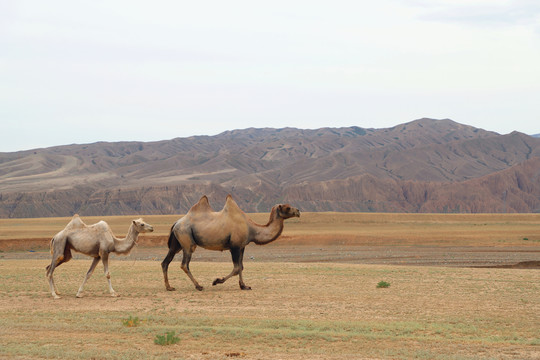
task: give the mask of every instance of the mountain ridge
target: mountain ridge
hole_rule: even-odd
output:
[[[252,128],[226,131],[214,136],[196,136],[151,142],[103,142],[68,145],[10,153],[0,153],[0,217],[69,216],[76,212],[82,215],[147,214],[184,213],[203,194],[207,194],[217,202],[223,201],[228,193],[232,194],[246,211],[268,211],[276,202],[290,202],[306,211],[386,211],[427,212],[535,212],[540,210],[540,184],[534,170],[540,171],[540,139],[517,132],[503,135],[455,122],[448,119],[438,120],[423,118],[389,128],[379,129],[356,127],[308,129],[284,128]],[[501,194],[482,190],[492,181],[506,182],[508,188],[504,200]],[[515,171],[528,185],[522,188],[508,176],[501,176],[506,171]],[[510,202],[513,197],[529,200]]]

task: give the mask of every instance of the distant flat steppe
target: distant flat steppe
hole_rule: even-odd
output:
[[[246,261],[326,262],[380,264],[414,265],[473,266],[540,267],[540,214],[407,214],[385,213],[347,213],[325,212],[321,213],[302,213],[300,219],[287,219],[282,236],[273,243],[263,246],[249,245],[246,249]],[[40,218],[36,219],[0,219],[0,249],[4,258],[48,258],[48,245],[51,238],[69,222],[69,218]],[[142,217],[156,229],[153,233],[141,235],[138,245],[128,259],[162,259],[167,253],[167,239],[171,225],[183,215],[151,215]],[[124,237],[131,220],[139,216],[81,217],[88,225],[103,219],[110,224],[117,237]],[[194,253],[194,260],[209,261],[231,261],[228,252],[218,252],[199,249]],[[266,224],[269,214],[257,213],[248,215],[259,224]]]

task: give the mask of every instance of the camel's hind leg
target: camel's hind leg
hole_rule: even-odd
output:
[[[242,275],[243,265],[243,260],[244,248],[231,248],[230,250],[233,263],[234,267],[231,273],[225,277],[221,278],[214,279],[213,285],[224,283],[227,280],[233,276],[239,275],[239,285],[242,290],[251,290],[251,287],[245,285],[243,281]]]
[[[51,264],[46,267],[46,273],[49,283],[51,293],[54,299],[60,299],[60,294],[54,281],[53,275],[55,268],[61,265],[62,263],[67,262],[72,258],[71,250],[66,238],[53,238],[51,242],[51,247],[52,257]]]
[[[80,287],[76,295],[77,298],[79,298],[83,297],[83,290],[84,286],[87,281],[91,276],[100,259],[100,257],[99,256],[94,258],[92,263]]]
[[[183,256],[181,268],[191,280],[195,286],[197,290],[201,291],[203,288],[196,280],[191,273],[189,266],[191,260],[192,254],[195,250],[197,246],[192,236],[182,233],[178,237],[172,227],[168,243],[169,252],[162,263],[165,285],[168,290],[173,290],[175,289],[169,286],[167,272],[169,264],[177,253],[181,250],[183,250]]]
[[[168,276],[168,268],[170,263],[178,252],[182,249],[175,246],[173,249],[173,247],[169,248],[169,251],[167,255],[161,264],[163,273],[165,286],[168,291],[173,291],[176,289],[172,287],[171,287],[169,283]]]
[[[53,261],[52,265],[47,266],[47,276],[50,288],[51,293],[54,299],[60,299],[59,293],[55,283],[54,282],[53,274],[55,266]]]
[[[191,259],[192,253],[195,249],[195,245],[191,248],[187,249],[183,249],[183,257],[181,267],[182,269],[187,275],[191,280],[195,286],[197,290],[201,291],[204,289],[196,280],[191,273],[190,269],[189,268],[189,264]]]

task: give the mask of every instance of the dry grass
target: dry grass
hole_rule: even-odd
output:
[[[521,246],[540,245],[540,214],[403,214],[381,213],[303,213],[301,217],[287,220],[281,242],[300,244],[326,243],[330,240],[333,244],[378,245],[427,245],[450,246]],[[42,248],[46,247],[50,238],[69,222],[69,218],[41,218],[39,219],[0,219],[0,248],[11,241],[19,239],[40,239]],[[141,236],[141,243],[164,244],[171,226],[182,215],[150,215],[143,218],[155,227],[155,232],[150,235]],[[81,217],[88,225],[101,220],[107,221],[117,236],[125,236],[131,220],[139,216],[111,216],[107,217]],[[263,224],[268,221],[268,214],[249,214],[257,222]]]
[[[212,279],[230,272],[231,264],[202,262],[192,263],[192,271],[206,288],[198,293],[174,262],[170,272],[171,281],[178,291],[168,292],[164,290],[159,261],[113,261],[111,268],[113,284],[122,297],[110,299],[100,266],[86,287],[86,298],[78,299],[74,296],[90,261],[74,260],[58,269],[56,279],[64,298],[56,301],[51,298],[44,274],[45,260],[3,260],[0,264],[2,287],[0,294],[0,356],[28,358],[109,358],[113,359],[134,358],[224,359],[234,357],[249,359],[352,359],[365,358],[398,359],[532,359],[540,357],[540,272],[536,270],[410,267],[336,264],[246,263],[245,281],[255,289],[241,292],[235,279],[216,287],[210,286]],[[167,346],[154,345],[154,336],[173,331],[181,338],[178,344]],[[123,321],[131,316],[142,320],[138,327],[125,327]],[[383,279],[393,285],[383,290],[375,286]]]
[[[319,237],[324,237],[331,234],[344,244],[383,245],[429,245],[452,246],[487,246],[524,245],[524,238],[540,243],[540,214],[403,214],[381,213],[309,213],[288,226],[286,235],[302,237],[307,241]]]
[[[120,298],[109,298],[101,264],[85,287],[86,298],[76,299],[75,294],[90,264],[90,259],[73,260],[57,269],[55,275],[62,299],[54,301],[49,292],[44,270],[49,260],[18,256],[15,252],[0,253],[0,358],[43,359],[122,359],[127,358],[228,359],[232,358],[253,359],[540,359],[540,270],[430,267],[321,263],[324,246],[332,243],[334,254],[352,249],[376,247],[386,253],[398,248],[423,249],[437,247],[444,252],[452,246],[523,249],[537,261],[540,247],[540,214],[503,215],[361,214],[309,213],[288,222],[279,246],[249,247],[246,253],[244,278],[253,291],[239,291],[236,277],[222,285],[210,286],[214,278],[228,274],[232,267],[228,254],[198,250],[190,269],[206,289],[199,293],[179,268],[177,256],[169,271],[171,284],[179,291],[166,292],[163,284],[160,263],[166,252],[163,242],[171,225],[179,216],[144,216],[157,229],[153,236],[141,239],[143,244],[161,243],[160,247],[135,250],[154,254],[156,261],[144,261],[114,256],[111,262],[112,282]],[[37,238],[42,246],[70,220],[65,218],[0,220],[0,244],[13,243],[26,249]],[[289,262],[258,262],[264,251],[282,254],[310,248],[309,263]],[[105,217],[118,236],[124,236],[132,216]],[[166,346],[154,345],[154,338],[172,331],[180,338],[179,343]],[[201,261],[198,254],[217,254],[227,262]],[[258,223],[266,223],[268,214],[252,214]],[[138,326],[125,326],[125,319],[139,318]],[[86,223],[98,222],[101,218],[82,217]],[[389,288],[376,288],[380,281],[391,283]],[[298,244],[320,244],[311,247]]]

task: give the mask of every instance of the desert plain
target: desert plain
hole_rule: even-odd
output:
[[[76,298],[75,294],[91,262],[89,257],[78,255],[55,271],[55,279],[63,298],[54,301],[49,291],[44,269],[50,261],[48,246],[51,237],[68,223],[69,218],[0,219],[0,358],[33,359],[366,359],[540,359],[540,214],[405,214],[373,213],[303,213],[300,218],[287,220],[282,237],[266,246],[249,245],[245,250],[244,279],[254,290],[240,291],[236,277],[218,286],[212,286],[213,279],[228,274],[232,267],[229,253],[197,249],[191,263],[191,271],[205,289],[198,292],[179,266],[182,254],[178,254],[169,269],[169,278],[176,291],[165,291],[160,264],[167,252],[166,241],[170,227],[181,215],[143,216],[155,229],[155,233],[142,235],[130,256],[110,256],[110,271],[113,285],[120,297],[110,298],[101,264],[86,285],[84,298]],[[124,237],[131,220],[140,216],[81,217],[88,225],[105,219],[118,237]],[[174,344],[160,345],[154,341],[167,334],[176,339]],[[257,223],[265,224],[269,214],[249,214]],[[377,287],[380,282],[388,283],[389,287]]]

